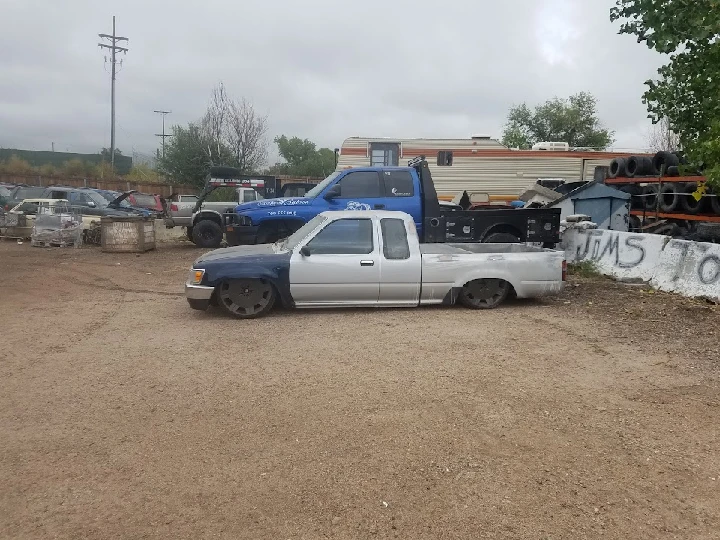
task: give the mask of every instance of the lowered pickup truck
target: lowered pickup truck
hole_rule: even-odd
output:
[[[414,219],[402,211],[356,211],[323,211],[290,236],[273,244],[241,246],[210,251],[194,262],[185,286],[187,300],[192,308],[205,311],[211,304],[220,306],[231,315],[240,318],[254,318],[268,313],[278,299],[286,307],[414,307],[420,305],[461,303],[470,308],[481,309],[496,308],[510,295],[526,298],[558,293],[562,288],[565,276],[564,253],[520,244],[445,243],[420,244]]]

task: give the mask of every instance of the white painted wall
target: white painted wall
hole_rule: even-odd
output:
[[[661,235],[628,233],[605,230],[589,230],[567,229],[563,236],[563,244],[568,262],[593,261],[601,273],[620,279],[640,279],[663,291],[679,293],[686,296],[710,298],[715,301],[720,301],[720,244],[715,244],[684,241]]]

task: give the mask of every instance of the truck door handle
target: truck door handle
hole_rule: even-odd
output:
[[[372,260],[361,260],[360,263],[361,266],[374,266],[374,261]]]
[[[385,205],[383,204],[375,204],[374,207],[374,209],[378,210],[380,209],[384,209],[385,207]]]

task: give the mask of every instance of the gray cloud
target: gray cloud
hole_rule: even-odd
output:
[[[641,98],[644,80],[653,77],[663,59],[628,37],[619,35],[607,16],[614,0],[548,0],[541,2],[518,0],[491,4],[469,0],[440,2],[393,0],[346,4],[332,0],[307,0],[303,2],[246,0],[235,3],[219,0],[166,2],[127,0],[121,4],[84,0],[61,3],[44,0],[4,0],[0,34],[0,146],[48,150],[54,140],[57,150],[94,151],[109,144],[109,76],[104,70],[104,53],[97,48],[97,34],[110,32],[112,13],[117,15],[119,33],[130,38],[128,54],[118,78],[118,147],[152,154],[159,141],[153,134],[160,130],[161,120],[153,109],[172,109],[168,122],[184,124],[201,116],[213,85],[222,80],[233,95],[247,97],[261,113],[268,114],[271,136],[283,133],[305,137],[332,148],[353,135],[412,137],[466,137],[479,132],[499,137],[509,106],[522,102],[533,104],[586,89],[598,97],[601,120],[616,133],[618,148],[643,147],[649,123]]]

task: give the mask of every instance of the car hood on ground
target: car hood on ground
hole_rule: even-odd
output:
[[[235,211],[239,213],[247,211],[258,210],[268,210],[279,207],[288,207],[307,206],[311,205],[313,199],[305,197],[285,197],[287,198],[264,199],[256,201],[244,203],[237,205]]]
[[[258,245],[250,245],[216,249],[205,254],[195,261],[193,266],[197,267],[197,265],[210,262],[216,262],[228,259],[259,256],[267,255],[271,255],[279,253],[276,249],[274,244],[260,244]]]

